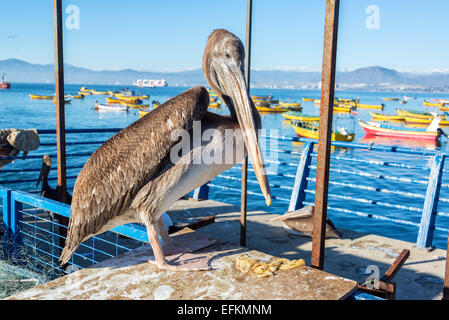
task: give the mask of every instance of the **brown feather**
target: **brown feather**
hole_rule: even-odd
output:
[[[207,110],[210,97],[205,87],[194,87],[170,100],[110,138],[90,157],[81,171],[75,183],[71,211],[68,234],[65,247],[60,258],[63,264],[67,262],[82,241],[99,232],[108,222],[121,215],[129,208],[134,198],[142,187],[146,185],[160,169],[173,146],[177,141],[171,141],[171,132],[176,129],[191,130],[194,121],[201,120]]]

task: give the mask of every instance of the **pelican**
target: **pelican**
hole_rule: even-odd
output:
[[[178,271],[203,270],[207,268],[187,264],[183,265],[173,263],[167,260],[159,239],[159,235],[166,247],[173,245],[160,217],[179,199],[241,161],[247,152],[254,168],[261,190],[265,197],[267,205],[271,205],[271,192],[266,174],[262,152],[257,137],[257,130],[261,128],[260,115],[249,97],[244,77],[244,46],[238,37],[223,29],[217,29],[209,36],[203,57],[203,72],[210,87],[226,104],[230,112],[230,117],[221,116],[207,111],[210,100],[208,89],[199,86],[192,88],[169,100],[115,135],[106,142],[89,158],[75,182],[68,234],[65,247],[60,258],[62,264],[67,262],[81,243],[91,237],[125,223],[141,223],[145,225],[154,256],[149,262],[155,264],[161,269]],[[229,161],[219,162],[198,161],[205,154],[223,153],[224,141],[228,141],[231,134],[233,151],[245,146],[247,151],[237,153]],[[192,142],[197,123],[200,123],[201,135],[209,133],[209,139],[201,139],[201,143]],[[187,138],[182,134],[180,138],[179,132],[188,132]],[[177,248],[181,251],[188,252],[187,248]],[[177,155],[180,157],[175,161],[171,160]]]
[[[52,163],[50,155],[43,155],[43,162],[39,177],[37,181],[36,188],[42,182],[41,192],[41,196],[47,198],[54,200],[59,200],[59,185],[56,189],[52,189],[48,183],[48,176],[50,172],[51,168],[51,163]],[[71,195],[66,191],[65,203],[70,204],[72,200]]]

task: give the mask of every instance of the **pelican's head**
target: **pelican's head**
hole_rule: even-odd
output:
[[[36,187],[38,186],[43,178],[45,178],[44,182],[45,182],[50,172],[51,166],[51,157],[48,155],[44,155],[43,158],[43,162],[39,177],[37,182]]]
[[[238,122],[242,130],[246,148],[247,149],[262,191],[266,199],[267,206],[271,204],[271,193],[265,170],[263,156],[257,137],[256,129],[260,129],[260,117],[257,110],[254,106],[248,92],[247,85],[244,78],[244,65],[245,53],[243,44],[237,36],[223,29],[219,29],[213,31],[208,40],[203,57],[203,71],[210,87],[225,102],[229,109],[232,118]]]

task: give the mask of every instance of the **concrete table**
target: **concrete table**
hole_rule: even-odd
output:
[[[162,299],[189,300],[202,299],[265,300],[331,300],[344,299],[353,293],[357,287],[357,282],[305,266],[292,270],[278,271],[274,277],[260,278],[243,273],[235,268],[235,261],[240,254],[247,253],[255,258],[268,261],[272,256],[253,250],[252,251],[234,244],[218,241],[216,243],[197,252],[212,257],[211,262],[212,271],[176,272],[159,270],[147,262],[152,253],[150,245],[146,245],[121,255],[115,258],[104,261],[90,268],[83,269],[63,277],[10,297],[9,299]],[[181,232],[176,235],[176,239],[188,240],[205,236],[199,232]]]

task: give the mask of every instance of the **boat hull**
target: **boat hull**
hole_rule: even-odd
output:
[[[359,119],[359,123],[367,135],[372,136],[379,136],[399,138],[412,139],[416,139],[433,141],[437,140],[440,133],[436,132],[416,131],[395,129],[389,128],[385,128],[374,126],[360,120]]]

